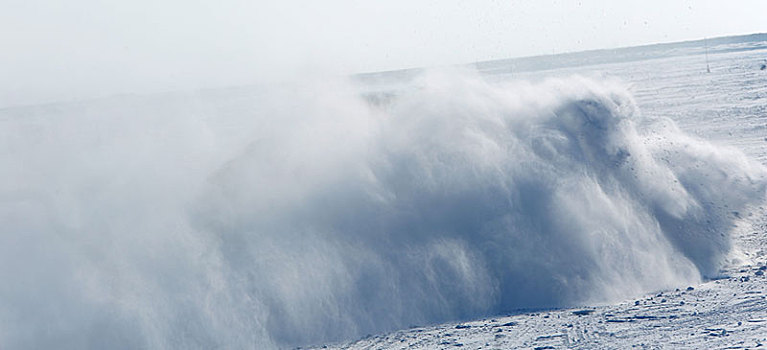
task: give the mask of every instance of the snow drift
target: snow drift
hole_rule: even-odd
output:
[[[442,72],[425,74],[387,98],[364,98],[348,84],[317,84],[310,87],[148,97],[127,97],[80,104],[42,106],[0,111],[0,219],[3,223],[0,239],[0,345],[10,348],[118,348],[240,348],[296,345],[344,339],[403,327],[510,312],[520,308],[555,307],[619,299],[647,291],[682,286],[716,274],[731,249],[729,231],[750,206],[764,201],[767,171],[736,150],[684,135],[671,120],[643,118],[626,90],[615,82],[597,82],[577,77],[535,83],[490,84],[468,73]]]

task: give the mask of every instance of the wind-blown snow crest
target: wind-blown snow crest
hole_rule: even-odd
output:
[[[767,171],[738,151],[684,135],[671,120],[643,118],[629,94],[618,82],[598,82],[578,77],[531,83],[490,84],[469,73],[431,72],[375,104],[345,84],[224,98],[135,101],[60,110],[31,111],[2,118],[2,155],[0,276],[6,282],[0,289],[0,342],[10,347],[115,347],[241,347],[288,346],[343,339],[410,326],[502,313],[521,308],[554,307],[620,299],[646,291],[685,285],[716,274],[731,249],[729,231],[750,205],[764,202]]]

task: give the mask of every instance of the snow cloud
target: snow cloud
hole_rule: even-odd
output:
[[[362,94],[353,84],[326,82],[290,87],[115,98],[88,103],[8,109],[0,112],[0,218],[3,223],[0,236],[0,343],[8,347],[136,347],[185,348],[289,346],[348,338],[410,326],[510,312],[520,308],[554,307],[625,298],[642,292],[685,285],[715,274],[731,249],[728,232],[739,215],[764,200],[767,171],[738,151],[685,135],[670,120],[644,118],[620,83],[575,77],[539,82],[488,83],[472,73],[443,71],[424,73],[411,84],[385,93]]]

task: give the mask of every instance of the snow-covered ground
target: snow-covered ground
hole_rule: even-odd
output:
[[[749,263],[724,269],[722,278],[698,285],[658,291],[643,297],[616,304],[588,306],[570,309],[521,311],[517,314],[429,327],[418,327],[381,335],[372,335],[357,341],[327,346],[340,349],[450,349],[454,348],[485,349],[560,349],[570,348],[591,349],[624,349],[629,348],[652,349],[660,348],[677,349],[746,349],[767,346],[767,279],[764,274],[767,260],[765,254],[767,227],[762,219],[752,229],[742,231],[736,238],[750,255]]]
[[[201,348],[286,348],[324,343],[337,348],[626,348],[631,346],[681,348],[754,347],[767,343],[767,282],[762,269],[767,262],[767,231],[764,206],[767,166],[767,72],[758,69],[767,51],[757,45],[737,52],[719,48],[710,55],[711,74],[702,54],[536,72],[518,72],[500,67],[483,76],[461,70],[394,75],[388,86],[310,79],[297,85],[241,88],[125,97],[0,109],[0,336],[0,348]]]
[[[717,278],[706,280],[701,284],[656,291],[624,302],[601,305],[584,305],[574,308],[542,310],[520,310],[512,314],[457,323],[417,327],[385,334],[371,335],[355,341],[326,345],[330,348],[347,349],[449,349],[458,348],[481,349],[559,349],[570,348],[593,349],[657,348],[678,349],[746,349],[767,347],[767,214],[763,205],[738,214],[741,219],[733,229],[735,252]],[[767,72],[758,68],[767,55],[767,49],[753,51],[722,53],[709,56],[711,73],[706,73],[705,55],[688,56],[489,77],[493,80],[523,79],[534,80],[545,77],[578,74],[599,78],[618,77],[630,84],[630,89],[644,115],[673,118],[684,131],[721,144],[731,145],[743,150],[751,157],[767,165]]]

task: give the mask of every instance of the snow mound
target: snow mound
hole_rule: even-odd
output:
[[[116,344],[156,347],[208,347],[289,346],[348,338],[405,327],[503,313],[520,308],[555,307],[626,298],[647,291],[687,285],[716,274],[731,248],[729,230],[750,206],[764,202],[767,171],[734,149],[717,145],[683,134],[670,119],[642,117],[628,92],[618,82],[598,82],[578,77],[531,83],[490,84],[469,73],[429,72],[382,102],[371,103],[346,85],[242,97],[222,104],[217,97],[190,106],[186,100],[133,107],[150,115],[100,119],[77,117],[31,127],[19,118],[5,118],[8,150],[29,148],[33,151],[5,152],[4,168],[27,164],[18,171],[4,173],[4,190],[23,188],[3,202],[4,233],[0,239],[0,275],[7,284],[0,288],[0,320],[11,325],[0,332],[0,345],[61,345],[61,339],[72,339],[72,346]],[[24,133],[34,136],[63,127],[71,133],[34,145]],[[72,156],[63,168],[60,155]],[[72,330],[86,338],[71,338]]]

